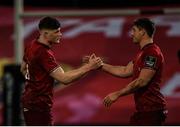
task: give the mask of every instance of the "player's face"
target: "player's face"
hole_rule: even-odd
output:
[[[136,44],[140,42],[142,38],[143,34],[142,35],[143,31],[143,30],[138,28],[137,26],[133,26],[131,30],[131,36],[132,38],[134,43]]]
[[[60,43],[60,39],[62,38],[62,34],[60,30],[62,29],[60,28],[54,30],[50,30],[49,29],[48,34],[47,38],[48,36],[48,41],[54,43]]]

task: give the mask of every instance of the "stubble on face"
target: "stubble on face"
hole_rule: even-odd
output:
[[[139,29],[135,26],[133,26],[132,29],[132,33],[131,34],[132,40],[134,44],[138,44],[140,40],[140,36],[138,32],[139,32]]]
[[[138,44],[139,42],[138,38],[134,37],[133,38],[133,42],[134,44]]]
[[[59,44],[61,39],[62,35],[60,31],[60,28],[54,31],[51,31],[49,38],[49,42],[50,41],[55,44]]]

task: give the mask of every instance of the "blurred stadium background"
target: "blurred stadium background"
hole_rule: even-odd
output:
[[[102,0],[104,1],[87,0],[25,0],[21,9],[19,1],[1,0],[0,5],[0,61],[0,125],[24,125],[21,113],[19,100],[23,87],[23,78],[19,71],[19,65],[22,55],[23,48],[30,40],[38,36],[37,25],[40,18],[45,15],[52,14],[58,18],[62,25],[63,38],[62,43],[54,48],[56,58],[65,70],[69,70],[77,67],[81,65],[81,59],[84,55],[88,55],[94,53],[104,58],[106,62],[115,65],[124,65],[135,56],[138,47],[132,44],[129,32],[133,20],[139,17],[150,17],[156,24],[157,28],[154,40],[161,47],[165,57],[166,63],[161,86],[161,92],[166,96],[169,114],[165,125],[180,125],[180,64],[178,61],[177,53],[180,48],[180,1],[170,0]],[[57,83],[54,86],[54,98],[53,115],[55,125],[128,125],[129,118],[134,110],[134,103],[132,95],[121,98],[109,109],[104,108],[102,104],[102,100],[108,93],[124,87],[132,79],[123,79],[114,77],[98,70],[88,74],[87,76],[67,87]]]

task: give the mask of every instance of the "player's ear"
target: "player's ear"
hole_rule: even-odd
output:
[[[143,30],[143,36],[147,33],[145,32],[147,31]]]
[[[47,31],[43,30],[39,30],[39,33],[44,36],[45,35],[47,34]]]
[[[141,33],[143,37],[146,33],[147,32],[143,29],[141,29]]]
[[[44,30],[44,35],[47,35],[48,33],[48,31]]]
[[[48,34],[48,32],[44,30],[41,30],[40,33],[43,38],[47,38]]]
[[[145,30],[143,33],[143,37],[145,34]]]
[[[43,36],[46,37],[47,37],[49,32],[45,30],[43,32]]]

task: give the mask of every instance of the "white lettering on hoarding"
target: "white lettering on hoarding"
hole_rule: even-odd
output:
[[[173,97],[177,98],[178,97],[179,99],[180,95],[180,92],[176,92],[176,89],[180,88],[180,73],[175,73],[177,74],[174,74],[172,78],[161,88],[161,92],[164,93],[162,94],[168,97]]]
[[[110,38],[113,37],[117,37],[121,36],[122,32],[122,28],[124,23],[124,19],[122,18],[108,18],[104,19],[96,20],[93,21],[82,23],[78,26],[70,30],[65,32],[64,35],[65,38],[73,38],[83,33],[88,32],[92,33],[103,32],[105,36]]]
[[[62,25],[62,29],[65,28],[70,27],[65,31],[63,31],[63,37],[66,38],[74,38],[85,33],[103,33],[104,37],[107,38],[118,38],[122,36],[123,29],[126,19],[127,18],[121,17],[111,17],[109,18],[97,19],[86,21],[80,18],[69,18],[60,20],[60,21]],[[167,26],[166,36],[173,37],[180,36],[180,16],[176,15],[178,16],[157,16],[151,19],[155,22],[156,26],[165,27]],[[36,30],[37,30],[37,26],[38,22],[36,21],[34,22],[32,22],[26,23],[24,28],[23,35],[24,38],[28,37],[31,34]]]
[[[180,17],[179,15],[175,16],[170,16],[172,15],[167,16],[168,15],[164,16],[158,16],[154,18],[153,19],[153,20],[157,26],[167,26],[168,28],[167,33],[166,31],[167,36],[172,37],[176,36],[180,36]]]

